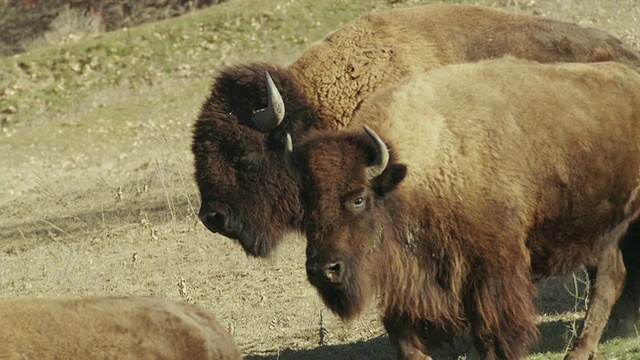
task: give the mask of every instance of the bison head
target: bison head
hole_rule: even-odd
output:
[[[203,105],[194,127],[192,149],[195,161],[195,177],[202,200],[199,216],[209,230],[237,240],[248,254],[259,257],[266,257],[287,232],[299,230],[302,219],[302,210],[299,198],[299,187],[287,173],[282,158],[286,132],[296,137],[306,132],[317,123],[314,112],[290,71],[263,64],[253,64],[227,68],[216,77],[210,95]]]
[[[388,194],[393,191],[406,175],[406,165],[395,163],[386,145],[375,132],[365,127],[367,134],[349,131],[320,133],[304,141],[292,151],[291,142],[288,138],[285,154],[285,161],[292,177],[298,179],[302,186],[302,200],[305,211],[304,228],[307,239],[306,266],[308,279],[318,290],[326,305],[343,319],[348,320],[358,315],[364,308],[367,302],[374,294],[378,276],[382,276],[375,249],[379,246],[385,231],[392,231],[385,226],[390,212],[383,203]]]

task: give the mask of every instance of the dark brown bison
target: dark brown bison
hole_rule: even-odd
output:
[[[573,24],[511,13],[486,7],[450,5],[425,5],[362,16],[313,45],[292,64],[286,68],[261,63],[233,66],[222,70],[215,79],[210,95],[203,105],[194,127],[192,149],[195,159],[195,176],[201,195],[200,217],[209,230],[237,240],[249,255],[267,257],[287,232],[299,230],[303,216],[296,186],[281,164],[285,133],[290,133],[294,140],[313,129],[338,129],[346,126],[361,102],[377,89],[394,83],[411,74],[420,73],[448,64],[510,55],[545,62],[563,61],[574,62],[589,62],[611,60],[640,65],[640,55],[614,37],[602,31]],[[265,72],[269,73],[273,81],[265,81]]]
[[[592,359],[612,307],[622,290],[625,274],[619,240],[640,211],[640,75],[636,69],[617,63],[549,65],[509,58],[447,67],[414,76],[367,99],[351,122],[351,127],[369,124],[385,138],[384,142],[373,130],[327,131],[316,133],[290,150],[290,138],[283,156],[292,176],[302,184],[308,277],[328,307],[346,321],[357,316],[371,298],[377,295],[385,326],[402,359],[427,359],[425,324],[454,334],[470,326],[475,345],[483,359],[516,359],[524,357],[537,336],[536,319],[534,278],[565,274],[582,265],[597,272],[584,327],[568,359]]]
[[[102,297],[79,299],[16,299],[0,301],[0,358],[9,360],[36,359],[163,359],[240,360],[241,355],[233,340],[226,330],[219,325],[213,315],[198,306],[166,300],[142,297]]]

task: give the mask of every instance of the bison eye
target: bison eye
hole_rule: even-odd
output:
[[[349,196],[347,200],[345,203],[345,207],[351,212],[355,214],[356,214],[364,210],[366,202],[366,195],[364,194],[360,194],[350,197]]]

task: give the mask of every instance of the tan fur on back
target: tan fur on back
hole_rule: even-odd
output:
[[[574,225],[585,230],[585,241],[600,234],[588,234],[593,225],[634,218],[639,208],[635,188],[640,185],[640,101],[640,75],[636,69],[619,63],[560,63],[552,65],[508,58],[469,64],[454,65],[422,75],[417,75],[369,98],[351,124],[352,129],[368,125],[391,140],[400,162],[408,165],[408,175],[398,189],[406,192],[411,203],[432,207],[435,200],[459,215],[469,216],[473,223],[489,225],[496,219],[511,219],[494,226],[515,229],[532,228],[548,219],[566,215],[582,221]],[[594,265],[596,259],[587,254],[570,261],[563,261],[559,258],[547,258],[544,264],[533,264],[535,271],[546,275],[567,273],[578,264]],[[576,206],[559,208],[563,197],[584,193],[583,188],[589,188],[590,198],[566,198]],[[542,248],[560,246],[562,242],[540,244],[537,237],[531,250],[534,260]],[[580,214],[581,206],[592,202],[603,212]],[[482,105],[467,106],[470,92],[474,98],[473,103]],[[446,85],[453,82],[464,83],[466,88]],[[620,188],[610,189],[609,183],[617,183]],[[613,209],[615,218],[608,219],[608,212]],[[491,213],[476,210],[491,208]],[[527,81],[512,81],[515,77]],[[559,188],[568,192],[559,193]]]
[[[611,60],[640,65],[640,56],[630,48],[600,30],[583,28],[573,24],[507,12],[487,7],[443,4],[418,6],[365,15],[315,43],[290,66],[290,71],[300,77],[299,83],[307,87],[305,91],[319,114],[320,119],[337,127],[347,126],[361,102],[377,89],[397,82],[408,75],[422,73],[448,64],[470,62],[507,55],[544,62],[564,61],[569,62],[590,62]]]
[[[240,353],[230,335],[217,322],[213,315],[198,306],[166,300],[142,297],[63,299],[20,299],[0,301],[0,359],[6,360],[84,359],[187,359],[234,360],[241,359]]]

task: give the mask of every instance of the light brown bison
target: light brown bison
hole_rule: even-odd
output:
[[[16,299],[0,301],[0,358],[9,360],[39,359],[185,359],[236,360],[242,357],[230,335],[218,323],[212,314],[195,305],[147,297],[101,297],[80,299],[57,298],[45,299]]]
[[[382,91],[366,101],[351,122],[353,127],[368,123],[385,138],[384,142],[373,130],[327,131],[314,134],[290,151],[290,138],[284,157],[292,176],[300,181],[305,214],[304,229],[308,241],[306,266],[309,281],[317,288],[326,305],[343,319],[354,319],[376,294],[385,326],[402,359],[427,359],[425,323],[453,334],[470,326],[475,345],[483,359],[516,359],[524,357],[537,336],[533,281],[539,277],[566,274],[582,264],[597,272],[584,327],[568,359],[592,359],[612,307],[621,292],[626,272],[618,242],[640,211],[640,75],[636,69],[618,63],[580,64],[542,64],[523,60],[503,59],[447,67],[417,76]]]

